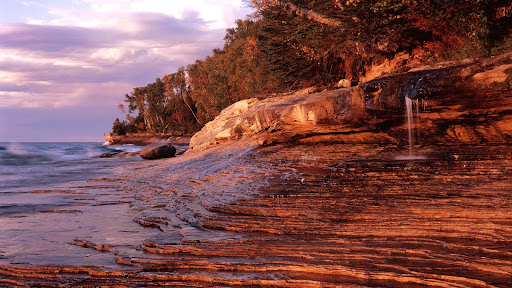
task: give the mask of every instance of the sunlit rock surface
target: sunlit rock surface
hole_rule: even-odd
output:
[[[109,286],[138,287],[175,285],[197,287],[218,286],[345,287],[510,287],[512,283],[512,220],[510,213],[512,206],[512,150],[510,145],[493,146],[471,145],[417,148],[414,161],[403,148],[392,145],[311,144],[284,144],[255,148],[240,142],[170,159],[136,163],[113,176],[69,184],[43,191],[31,192],[65,196],[68,204],[33,214],[2,216],[0,230],[0,287],[73,285],[83,287]]]
[[[171,134],[145,133],[128,133],[125,135],[117,135],[110,133],[105,133],[104,136],[106,142],[112,144],[119,145],[123,145],[130,144],[142,146],[148,145],[157,142],[166,142],[173,145],[184,146],[188,146],[190,140],[190,136],[178,136]]]
[[[298,140],[307,143],[325,142],[399,144],[408,141],[408,126],[403,120],[406,113],[405,97],[412,98],[414,107],[414,129],[420,144],[512,142],[512,53],[496,57],[488,59],[441,63],[435,65],[416,68],[406,73],[385,76],[363,83],[358,86],[309,94],[279,96],[262,100],[252,99],[233,104],[192,138],[190,145],[193,149],[200,150],[219,144],[244,137],[255,139],[259,144],[280,143]]]

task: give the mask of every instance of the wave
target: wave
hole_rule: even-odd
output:
[[[30,165],[40,163],[66,161],[81,160],[98,157],[104,153],[129,152],[135,152],[140,151],[141,147],[137,146],[111,145],[102,146],[102,143],[8,143],[10,144],[0,146],[4,149],[0,149],[0,166]]]
[[[33,163],[50,161],[52,160],[51,155],[44,153],[38,153],[34,151],[27,150],[27,147],[25,147],[20,143],[10,143],[2,152],[0,155],[0,163],[7,166],[14,165],[25,165]]]
[[[142,146],[138,146],[131,144],[127,144],[125,145],[109,145],[108,147],[113,150],[117,152],[137,152],[141,150],[142,148]]]

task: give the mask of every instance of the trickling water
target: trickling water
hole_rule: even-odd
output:
[[[409,155],[413,155],[413,144],[414,140],[413,129],[414,120],[413,115],[413,108],[412,99],[406,96],[405,98],[406,108],[406,113],[408,124],[408,131],[409,151]]]
[[[422,105],[422,109],[425,110],[426,103],[423,99],[419,100],[418,95],[424,87],[425,79],[428,78],[428,74],[425,74],[420,77],[416,78],[414,82],[404,86],[403,95],[405,99],[406,113],[407,120],[408,124],[408,130],[409,152],[409,157],[413,156],[413,149],[415,137],[415,131],[414,132],[415,124],[415,120],[418,124],[420,120],[420,104]],[[414,108],[416,111],[416,121],[414,118]],[[419,140],[419,135],[416,136]],[[418,135],[419,133],[417,130],[416,132]]]
[[[406,96],[405,99],[406,109],[406,113],[408,125],[408,132],[409,150],[409,154],[406,156],[398,156],[394,158],[397,160],[420,160],[427,159],[427,157],[423,155],[418,155],[414,153],[413,148],[415,140],[415,132],[417,133],[416,138],[420,138],[418,137],[419,132],[413,130],[415,129],[414,108],[416,111],[416,123],[419,123],[419,109],[420,103],[418,99],[412,99]],[[422,100],[421,105],[425,105]]]

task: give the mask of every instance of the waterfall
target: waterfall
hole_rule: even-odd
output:
[[[395,159],[400,160],[408,160],[406,161],[428,159],[423,155],[419,155],[414,152],[415,139],[419,139],[419,131],[416,130],[415,124],[419,123],[420,117],[420,104],[422,110],[425,110],[426,105],[428,105],[426,101],[417,99],[412,99],[406,94],[405,99],[406,114],[407,120],[409,148],[408,155],[403,155],[395,157]]]
[[[418,99],[418,95],[421,91],[425,83],[425,79],[429,76],[426,74],[413,80],[415,81],[408,84],[409,85],[404,86],[403,95],[405,99],[406,116],[407,120],[408,130],[409,154],[409,158],[414,156],[413,149],[415,142],[415,138],[419,139],[419,131],[415,131],[415,124],[419,123],[420,119],[420,104],[423,111],[428,103],[423,99]]]
[[[413,111],[413,100],[407,96],[405,98],[406,110],[406,114],[408,125],[408,131],[409,151],[409,155],[413,155],[414,134],[413,127],[414,122]]]

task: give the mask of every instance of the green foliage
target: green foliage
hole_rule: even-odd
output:
[[[196,115],[197,111],[195,103],[191,98],[191,89],[187,82],[186,72],[184,67],[180,67],[177,72],[164,76],[163,80],[165,84],[165,92],[168,99],[168,102],[165,108],[165,114],[171,116],[166,118],[172,131],[183,133],[188,133],[198,131],[200,123]]]
[[[356,81],[366,73],[365,69],[371,64],[382,59],[393,57],[397,52],[406,52],[423,62],[428,62],[486,56],[512,50],[512,6],[509,0],[355,0],[342,1],[321,0],[251,0],[259,14],[255,20],[236,20],[236,27],[227,29],[222,49],[214,49],[212,55],[178,70],[143,87],[134,88],[132,92],[124,96],[129,106],[125,121],[114,121],[113,131],[126,132],[159,132],[192,133],[218,115],[222,109],[239,100],[316,85],[321,86],[331,86],[343,78]]]
[[[323,1],[290,0],[286,1],[253,0],[254,5],[260,9],[265,32],[263,41],[266,53],[271,55],[269,64],[276,76],[284,80],[285,86],[302,80],[306,85],[308,79],[317,84],[329,84],[342,77],[350,79],[357,78],[365,73],[364,69],[367,64],[383,57],[390,57],[398,52],[422,51],[422,58],[426,61],[452,60],[468,57],[487,56],[499,35],[495,32],[509,24],[496,25],[498,22],[511,24],[510,17],[497,21],[495,14],[498,8],[511,2],[496,0],[456,0],[452,1],[434,0],[377,0]],[[326,25],[300,13],[291,13],[283,3],[290,3],[330,19],[337,19],[343,25],[334,26]]]
[[[145,132],[166,133],[173,132],[183,134],[197,131],[198,126],[193,116],[194,111],[192,109],[194,105],[189,98],[189,88],[186,83],[184,68],[180,68],[179,72],[164,76],[163,80],[157,78],[155,82],[143,87],[134,88],[133,92],[125,95],[125,100],[129,105],[129,113],[127,116],[128,124],[126,124],[128,132]],[[132,116],[133,112],[138,112],[137,116]]]
[[[187,66],[188,79],[191,89],[191,97],[196,105],[198,121],[204,124],[219,114],[221,110],[235,102],[273,91],[273,82],[269,80],[267,69],[264,62],[265,56],[262,52],[258,42],[258,37],[261,32],[260,23],[249,20],[236,20],[237,27],[227,31],[224,48],[213,50],[213,55],[203,60],[198,60],[193,64]]]
[[[113,123],[112,133],[116,134],[117,135],[125,135],[126,133],[126,123],[119,120],[117,117]]]

